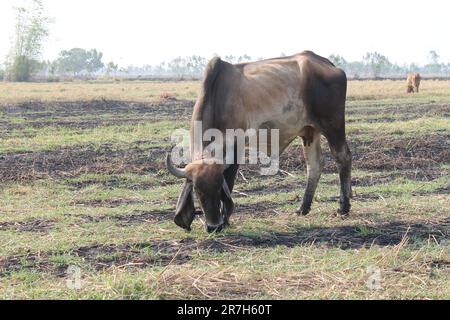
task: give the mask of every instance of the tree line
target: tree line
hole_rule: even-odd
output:
[[[50,61],[31,60],[21,56],[14,59],[14,63],[6,67],[5,71],[0,72],[0,78],[9,81],[20,81],[41,80],[54,81],[72,79],[125,78],[166,79],[198,79],[202,77],[204,69],[208,61],[206,57],[195,55],[184,57],[178,57],[170,61],[154,65],[130,66],[122,67],[112,61],[105,63],[103,59],[103,53],[95,49],[88,49],[75,48],[61,51],[57,59]],[[414,63],[407,65],[400,65],[390,62],[387,57],[377,52],[369,52],[359,61],[348,61],[340,55],[332,55],[328,57],[331,62],[345,71],[350,79],[403,78],[410,72],[417,72],[426,77],[450,77],[450,63],[440,63],[438,54],[434,51],[430,51],[428,64],[421,66]],[[247,54],[239,56],[226,55],[221,58],[231,63],[240,63],[249,61],[260,60],[261,58],[253,58]]]
[[[41,0],[31,0],[29,6],[16,8],[16,18],[15,31],[10,52],[5,61],[0,67],[0,80],[12,81],[51,80],[74,78],[99,78],[103,77],[148,78],[200,78],[208,61],[206,57],[195,55],[184,57],[179,57],[156,65],[128,66],[120,66],[112,61],[107,62],[103,61],[103,53],[95,49],[73,48],[61,51],[56,59],[52,61],[42,59],[41,55],[44,44],[49,32],[49,25],[52,21],[46,14]],[[403,78],[409,72],[420,72],[423,76],[436,77],[450,77],[450,63],[441,63],[439,54],[433,50],[428,52],[428,64],[420,65],[414,63],[401,65],[391,62],[388,57],[378,52],[368,52],[358,61],[347,61],[342,55],[334,54],[328,57],[335,65],[345,70],[349,78],[359,79],[370,78]],[[221,57],[226,61],[233,63],[239,63],[262,59],[262,57],[252,57],[245,54],[238,56],[228,55]],[[285,56],[282,52],[279,56]]]
[[[354,79],[373,78],[400,78],[411,72],[416,72],[420,73],[424,76],[433,77],[450,77],[450,63],[446,63],[440,62],[440,57],[436,51],[432,50],[429,51],[427,59],[428,63],[424,65],[419,65],[415,63],[399,65],[399,64],[391,62],[385,55],[377,52],[367,52],[360,61],[348,61],[343,57],[339,55],[331,55],[329,58],[335,65],[345,70],[348,76]]]

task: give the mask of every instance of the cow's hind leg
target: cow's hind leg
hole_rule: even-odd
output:
[[[303,142],[303,149],[306,163],[307,167],[307,183],[301,206],[295,211],[299,214],[306,215],[310,211],[312,202],[323,167],[323,163],[320,140],[320,135],[319,131],[311,127],[307,127],[301,135]]]
[[[352,158],[351,153],[344,135],[338,133],[326,135],[330,148],[332,154],[336,161],[338,167],[340,180],[340,209],[337,211],[342,215],[346,215],[349,213],[351,205],[350,206],[351,188],[351,174]]]

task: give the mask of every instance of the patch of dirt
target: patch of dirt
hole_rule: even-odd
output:
[[[133,266],[138,267],[157,266],[165,266],[169,264],[183,264],[190,260],[190,255],[186,252],[182,251],[183,247],[182,243],[175,241],[158,241],[156,240],[148,243],[142,243],[118,245],[98,245],[76,248],[71,254],[81,257],[93,267],[98,270],[109,268],[115,266]],[[152,253],[148,255],[142,255],[142,249],[148,250]]]
[[[413,139],[409,138],[403,139],[398,138],[394,139],[379,138],[369,142],[359,141],[355,139],[349,141],[353,158],[353,168],[357,169],[376,170],[408,170],[414,172],[420,176],[424,170],[429,170],[442,163],[450,163],[450,134],[433,134],[428,136],[420,136]],[[301,146],[290,146],[280,158],[280,167],[290,172],[305,171],[305,163]],[[327,146],[323,148],[325,161],[324,172],[327,173],[337,172],[335,162]],[[252,176],[252,171],[248,171],[247,174]]]
[[[173,219],[174,215],[174,210],[155,210],[151,211],[135,211],[131,214],[114,216],[113,219],[118,221],[120,226],[128,226],[136,224],[145,223],[156,223],[164,221],[169,221]]]
[[[189,238],[178,240],[153,240],[145,243],[113,244],[98,244],[75,248],[69,252],[44,252],[34,253],[28,252],[22,255],[17,255],[0,258],[0,276],[6,276],[12,272],[24,269],[49,273],[59,276],[64,276],[67,269],[67,264],[58,264],[50,261],[50,257],[64,254],[80,258],[92,268],[96,270],[104,270],[112,267],[121,268],[142,268],[156,266],[165,266],[171,264],[183,264],[190,261],[192,253],[197,250],[207,250],[216,252],[233,251],[258,247],[266,248],[278,246],[284,246],[288,247],[303,246],[337,247],[344,250],[349,249],[367,248],[373,246],[394,246],[402,243],[414,245],[418,241],[431,241],[444,243],[450,236],[450,217],[435,221],[412,222],[402,221],[395,221],[375,224],[357,225],[345,225],[337,227],[299,227],[293,232],[276,232],[259,236],[252,236],[237,234],[220,235],[216,238],[199,241]],[[448,261],[437,261],[433,266],[437,268],[448,268]]]
[[[434,117],[432,116],[443,117],[450,116],[450,105],[432,104],[428,104],[426,105],[411,105],[406,108],[405,107],[391,106],[382,106],[381,109],[360,107],[351,107],[346,110],[346,115],[373,115],[373,117],[367,117],[360,119],[347,119],[346,123],[359,123],[363,122],[372,123],[378,123],[383,122],[390,123],[400,121],[406,121],[418,119],[426,117]]]
[[[365,151],[360,151],[362,146],[354,147],[353,154],[355,167],[372,170],[376,170],[419,169],[427,169],[442,163],[449,163],[450,155],[450,134],[433,134],[428,136],[422,136],[412,139],[391,139],[375,140],[369,145],[364,146]]]
[[[256,203],[250,204],[236,204],[235,210],[233,214],[233,217],[245,216],[249,215],[256,216],[269,216],[278,215],[279,213],[275,210],[280,204],[268,201],[261,201]]]
[[[119,226],[126,227],[132,225],[143,223],[157,223],[165,221],[169,221],[173,219],[174,215],[174,210],[152,210],[146,211],[134,210],[131,214],[119,215],[100,215],[94,216],[85,214],[79,215],[72,215],[72,217],[75,217],[81,220],[82,223],[101,222],[106,220],[113,221],[117,222]]]
[[[233,198],[239,198],[246,197],[246,195],[254,195],[276,193],[280,192],[283,193],[288,193],[294,191],[300,191],[304,190],[305,185],[301,183],[297,183],[287,184],[283,181],[272,182],[268,184],[263,178],[261,181],[261,185],[256,186],[252,187],[246,187],[246,183],[242,183],[236,186],[234,191],[233,189]]]
[[[60,178],[68,178],[88,173],[97,173],[112,174],[157,172],[164,168],[163,159],[167,151],[162,148],[147,148],[137,145],[127,149],[117,149],[110,145],[106,144],[99,147],[89,145],[82,147],[63,148],[58,150],[37,152],[0,154],[0,181],[21,181],[32,180],[49,177]]]
[[[82,223],[90,223],[94,222],[96,223],[111,219],[111,217],[107,215],[97,215],[79,214],[74,215],[70,214],[65,214],[65,216],[68,216],[76,218]],[[79,223],[74,223],[70,225],[79,225]]]
[[[11,230],[25,232],[34,232],[45,233],[54,228],[56,224],[56,220],[46,219],[29,219],[31,220],[22,221],[0,222],[0,231],[5,230]]]
[[[357,201],[362,202],[375,201],[383,198],[382,197],[382,196],[375,194],[371,194],[361,193],[357,192],[357,193],[353,195],[351,201]],[[339,196],[330,196],[332,197],[323,198],[319,200],[315,199],[315,201],[322,202],[339,202]]]
[[[408,170],[384,171],[385,174],[377,174],[373,176],[355,177],[352,178],[352,183],[354,195],[352,201],[369,201],[381,199],[380,195],[374,194],[366,194],[358,192],[358,187],[373,186],[375,185],[386,184],[399,178],[411,180],[428,182],[448,175],[450,171],[434,168],[426,168],[421,170]],[[262,195],[282,192],[283,193],[295,192],[296,198],[291,201],[299,202],[304,191],[305,187],[305,183],[297,182],[288,184],[282,180],[278,180],[266,182],[264,176],[254,176],[248,175],[248,179],[255,180],[261,179],[261,185],[251,187],[247,187],[238,174],[238,181],[233,192],[233,198],[238,199],[261,194]],[[417,194],[450,194],[450,187],[442,187],[432,192],[414,193]],[[339,186],[339,180],[337,177],[335,180],[327,181],[320,180],[318,184],[325,184]],[[339,196],[319,200],[319,202],[330,202],[339,201]],[[246,177],[248,172],[246,172]]]
[[[118,176],[109,175],[106,180],[102,179],[103,180],[90,179],[79,181],[69,181],[65,184],[76,190],[83,189],[95,185],[99,185],[103,188],[112,190],[118,188],[123,188],[137,190],[148,189],[154,187],[157,185],[163,186],[167,185],[171,185],[177,183],[176,181],[167,181],[160,179],[156,182],[135,182],[125,178],[122,178]]]
[[[46,102],[36,101],[26,102],[18,104],[7,104],[0,111],[6,114],[28,120],[23,124],[14,124],[6,122],[0,122],[0,131],[6,131],[9,129],[19,129],[32,126],[36,128],[52,126],[60,127],[69,127],[85,129],[97,127],[103,125],[113,124],[134,123],[145,121],[155,121],[163,119],[174,120],[189,119],[195,102],[188,100],[166,99],[160,101],[149,103],[107,100],[80,101]]]
[[[112,267],[125,268],[144,268],[150,266],[165,266],[171,264],[182,264],[188,262],[191,258],[194,241],[190,237],[179,241],[173,240],[156,240],[146,243],[136,243],[116,245],[112,244],[93,245],[76,248],[68,252],[42,252],[34,253],[28,252],[24,254],[5,257],[0,259],[0,277],[7,276],[13,272],[23,270],[30,270],[52,274],[59,277],[66,277],[66,272],[69,265],[64,263],[56,263],[51,261],[52,257],[61,255],[79,257],[92,268],[96,270],[104,270]],[[149,253],[144,253],[144,250]]]
[[[150,148],[143,146],[150,141],[141,141],[132,145],[127,149],[121,149],[109,144],[105,144],[99,147],[92,145],[62,148],[54,151],[0,154],[0,181],[12,181],[33,180],[46,177],[65,178],[92,172],[109,174],[158,172],[165,169],[164,162],[166,150],[162,148]],[[357,169],[374,170],[402,170],[411,172],[415,177],[426,176],[437,166],[442,163],[450,163],[450,134],[433,134],[414,138],[376,138],[370,142],[354,139],[350,141],[353,157],[353,167]],[[305,164],[301,145],[289,146],[280,159],[280,167],[288,172],[299,173],[305,173]],[[337,173],[336,165],[330,154],[328,147],[324,145],[325,173]],[[245,164],[241,169],[246,177],[253,177],[259,175],[259,167]],[[82,188],[96,181],[71,183],[73,188]],[[120,181],[111,180],[103,184],[112,188],[122,185]],[[136,185],[137,188],[146,188],[152,185]]]
[[[96,207],[100,207],[115,208],[124,205],[137,204],[142,203],[142,201],[131,199],[95,199],[93,200],[79,200],[75,201],[75,205],[80,206]]]
[[[386,172],[385,174],[373,176],[357,177],[352,178],[352,185],[357,187],[360,186],[371,186],[381,184],[385,184],[399,178],[402,178],[415,181],[421,181],[426,182],[438,179],[449,174],[450,173],[445,170],[438,168],[422,168],[424,169],[408,170],[406,169],[402,170],[398,170],[390,172]]]
[[[49,261],[49,257],[48,254],[39,252],[37,253],[32,253],[28,252],[28,253],[20,255],[16,255],[5,257],[0,257],[0,278],[10,275],[12,273],[22,271],[24,270],[29,271],[39,272],[52,274],[58,277],[65,277],[68,266],[67,264],[57,264]]]
[[[384,223],[363,225],[363,227],[356,225],[347,225],[336,227],[298,227],[296,231],[283,233],[276,232],[271,234],[259,237],[252,237],[240,235],[229,235],[212,240],[208,240],[203,243],[207,248],[222,251],[232,248],[251,247],[272,247],[280,245],[290,247],[309,245],[329,247],[337,247],[344,250],[349,249],[369,248],[374,245],[381,246],[394,246],[399,244],[403,241],[407,239],[413,243],[419,241],[426,241],[430,240],[438,243],[444,240],[448,240],[450,236],[450,218],[446,218],[441,220],[433,221],[416,222],[396,221]],[[361,229],[367,229],[363,233]]]
[[[360,106],[348,107],[346,109],[346,115],[374,115],[373,122],[379,122],[377,116],[385,115],[383,122],[390,122],[390,120],[398,121],[414,119],[423,117],[440,116],[450,116],[450,106],[447,104],[435,104],[431,103],[420,105],[414,104],[406,106],[404,105],[399,106],[393,105],[383,105],[378,107],[364,107]],[[370,120],[363,119],[365,121],[372,122]]]
[[[426,191],[416,191],[411,194],[414,196],[420,196],[429,195],[430,193],[434,194],[443,195],[450,195],[450,186],[444,186],[446,187],[442,187],[438,188],[432,192]]]

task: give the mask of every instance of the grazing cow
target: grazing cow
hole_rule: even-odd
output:
[[[202,85],[202,91],[194,107],[191,128],[191,149],[193,144],[193,131],[194,121],[202,121],[203,126],[202,130],[213,128],[223,132],[227,129],[241,129],[245,131],[250,128],[257,130],[263,128],[279,129],[279,146],[280,154],[297,136],[303,139],[303,150],[307,167],[307,183],[302,202],[297,210],[298,214],[306,215],[310,211],[311,205],[323,166],[320,138],[322,134],[327,140],[338,167],[340,180],[340,215],[347,215],[350,209],[351,183],[351,167],[352,157],[346,140],[345,125],[345,107],[347,84],[346,74],[328,60],[308,50],[296,55],[233,65],[215,57],[208,63]],[[235,163],[222,165],[211,159],[203,159],[198,155],[192,155],[192,162],[182,169],[175,166],[168,153],[166,161],[167,168],[174,176],[186,179],[176,207],[175,223],[188,231],[196,213],[193,198],[194,190],[206,219],[206,228],[208,232],[219,231],[228,224],[234,207],[231,195],[239,165]]]
[[[412,73],[407,75],[407,93],[419,92],[419,88],[421,79],[421,77],[419,73]]]

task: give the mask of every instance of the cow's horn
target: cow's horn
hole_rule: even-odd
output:
[[[168,153],[166,157],[166,166],[169,172],[175,176],[175,177],[182,178],[187,178],[187,174],[185,170],[175,167],[172,161],[170,153]]]

